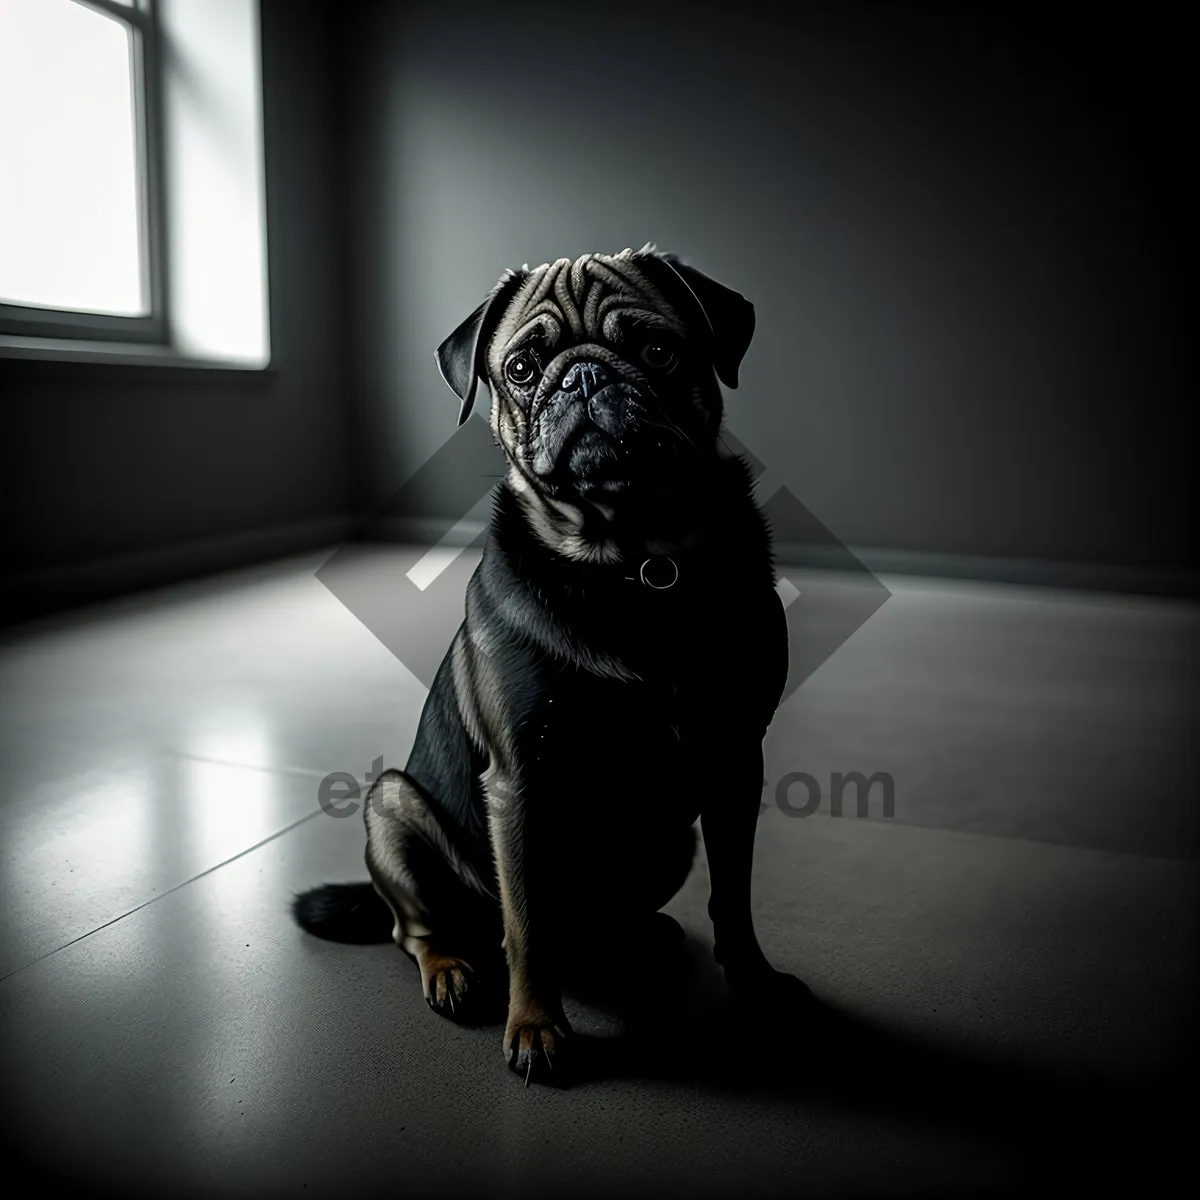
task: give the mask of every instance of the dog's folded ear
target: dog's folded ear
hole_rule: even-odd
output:
[[[454,330],[437,349],[436,358],[441,375],[461,401],[458,425],[462,425],[472,413],[479,378],[486,378],[486,357],[488,345],[510,301],[527,273],[507,270],[481,305]]]
[[[713,366],[720,381],[730,388],[737,388],[739,366],[751,342],[755,327],[754,306],[742,294],[719,283],[674,255],[656,250],[650,244],[635,256],[661,286],[670,302],[685,311],[689,308],[700,317],[702,325],[710,334]]]

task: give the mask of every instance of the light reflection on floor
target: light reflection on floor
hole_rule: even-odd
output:
[[[317,881],[363,877],[361,819],[334,820],[318,811],[317,786],[326,773],[403,763],[426,691],[418,679],[312,575],[327,556],[314,556],[53,621],[0,644],[0,995],[5,1075],[27,1144],[162,1195],[184,1182],[200,1194],[352,1194],[375,1185],[452,1195],[484,1185],[522,1191],[529,1178],[603,1187],[633,1162],[651,1188],[727,1192],[749,1173],[792,1191],[798,1169],[850,1193],[877,1192],[892,1176],[958,1195],[990,1180],[1009,1143],[987,1156],[937,1122],[915,1125],[908,1114],[914,1074],[897,1081],[897,1109],[852,1110],[777,1086],[750,1097],[677,1085],[669,1073],[611,1080],[557,1096],[514,1089],[497,1052],[498,1030],[451,1027],[424,1009],[411,964],[392,947],[338,947],[300,935],[286,913],[290,894]],[[810,675],[779,712],[766,745],[769,782],[803,770],[825,787],[835,772],[887,772],[895,779],[895,815],[830,816],[828,800],[807,820],[784,813],[769,786],[756,854],[755,907],[763,941],[777,962],[803,974],[822,998],[891,1027],[1028,1066],[1122,1073],[1173,1053],[1195,986],[1185,969],[1196,930],[1196,821],[1190,727],[1200,620],[1192,607],[1141,600],[886,578],[893,597]],[[693,966],[683,1007],[664,1014],[657,1036],[701,1066],[711,1056],[710,1011],[724,994],[711,966],[703,862],[670,908],[686,929]],[[836,580],[794,576],[814,634],[840,629],[842,593]],[[381,547],[350,564],[366,599],[415,554]],[[968,1109],[989,1087],[986,1071],[945,1092],[956,1110]],[[467,551],[437,581],[463,580],[476,555]],[[604,1034],[599,1014],[573,1010],[578,1029]],[[1006,1120],[1029,1108],[1029,1091],[1017,1093]]]

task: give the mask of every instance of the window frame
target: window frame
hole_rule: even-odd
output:
[[[131,70],[138,173],[138,216],[141,241],[143,281],[149,300],[149,313],[141,317],[44,307],[0,301],[0,334],[24,337],[166,345],[170,342],[168,303],[163,134],[163,82],[157,0],[136,0],[130,5],[113,0],[69,0],[103,16],[119,21],[129,29]]]

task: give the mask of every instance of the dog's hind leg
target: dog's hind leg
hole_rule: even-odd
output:
[[[499,947],[499,911],[494,900],[490,900],[474,872],[454,851],[419,789],[401,771],[389,770],[378,777],[367,798],[365,815],[368,835],[366,861],[375,889],[388,905],[394,920],[393,939],[419,966],[425,1000],[434,1011],[457,1020],[470,1015],[480,997],[481,968],[484,978]]]
[[[647,969],[676,966],[681,960],[679,952],[686,935],[676,920],[661,910],[682,888],[693,866],[697,842],[695,829],[687,826],[647,838],[635,849],[626,844],[621,847],[621,871],[609,878],[608,886],[597,888],[577,914],[574,938],[565,944],[564,956],[569,959],[573,977],[589,981],[612,971],[613,955],[632,978],[640,978]]]

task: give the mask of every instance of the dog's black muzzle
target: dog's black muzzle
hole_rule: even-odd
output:
[[[573,394],[586,403],[587,416],[597,428],[618,441],[626,436],[631,427],[634,403],[640,400],[640,391],[631,384],[613,381],[607,368],[594,362],[578,362],[571,366],[561,381],[560,392],[569,395]]]
[[[563,374],[555,391],[541,404],[534,423],[534,446],[533,467],[536,474],[551,485],[581,487],[585,490],[619,491],[639,469],[638,462],[645,450],[640,433],[644,425],[645,406],[643,392],[636,384],[618,378],[610,367],[594,361],[583,360],[572,363]]]

